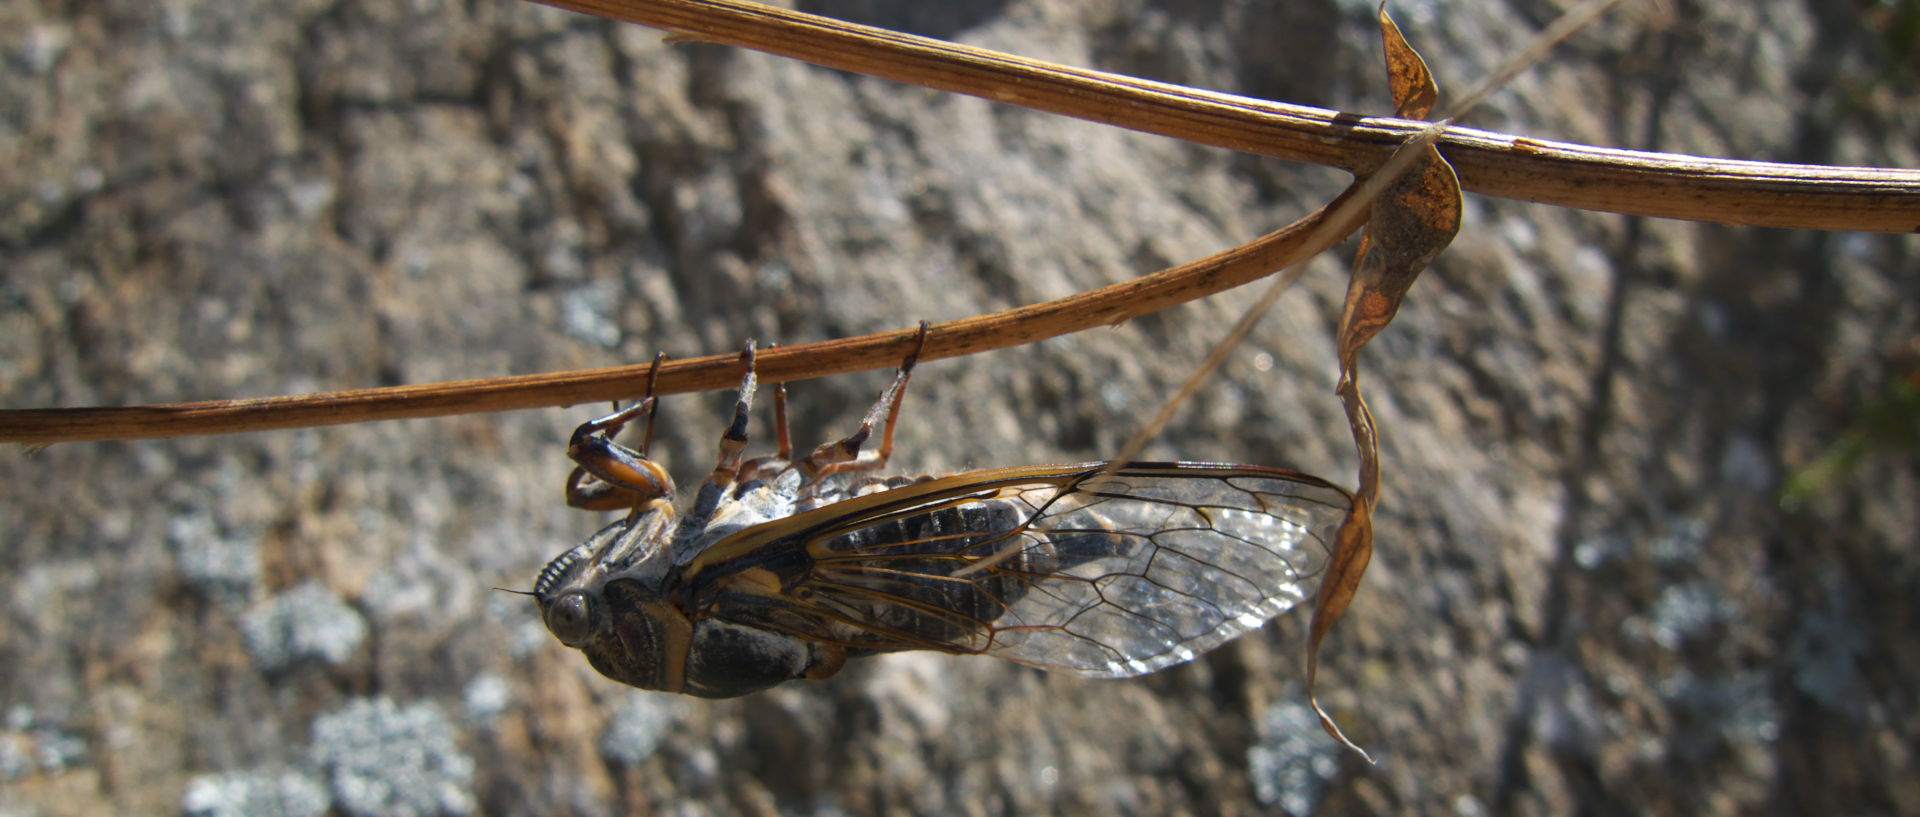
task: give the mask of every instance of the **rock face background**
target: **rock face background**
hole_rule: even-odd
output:
[[[1300,615],[1187,666],[1131,682],[1079,681],[987,660],[914,655],[866,661],[833,680],[720,703],[641,693],[606,682],[546,634],[518,587],[601,521],[560,507],[564,435],[597,407],[169,441],[69,445],[1,458],[0,814],[392,814],[1553,814],[1919,813],[1915,449],[1871,453],[1791,511],[1778,502],[1785,480],[1863,422],[1913,368],[1920,288],[1913,237],[1752,230],[1584,213],[1469,195],[1466,228],[1365,359],[1388,470],[1376,568],[1327,654],[1326,699],[1379,765],[1330,749],[1303,710]],[[660,34],[512,1],[25,0],[0,9],[0,398],[9,409],[241,397],[595,366],[728,351],[747,338],[799,342],[940,321],[1068,294],[1213,252],[1290,221],[1339,190],[1338,174],[1102,128],[710,45],[664,45]],[[1469,123],[1537,138],[1779,161],[1916,167],[1913,64],[1887,20],[1913,3],[1681,1],[1620,12],[1521,78]],[[1370,3],[1100,0],[911,3],[813,0],[806,9],[1077,65],[1365,113],[1388,110]],[[1232,294],[1096,332],[920,369],[896,462],[927,471],[1098,458],[1114,449],[1198,361],[1246,296]],[[1149,455],[1290,465],[1352,482],[1330,344],[1344,262],[1324,258]],[[1449,88],[1470,85],[1554,14],[1555,3],[1403,3],[1400,20]],[[657,450],[691,486],[709,465],[726,395],[670,399]],[[794,385],[803,444],[843,434],[885,381],[874,373]]]

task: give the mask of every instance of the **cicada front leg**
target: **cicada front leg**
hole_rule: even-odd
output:
[[[647,458],[652,439],[658,401],[654,393],[659,368],[666,355],[657,355],[649,372],[646,396],[632,405],[581,425],[571,435],[567,453],[578,465],[569,476],[564,489],[568,506],[591,510],[629,510],[636,513],[652,501],[671,498],[675,490],[671,477],[663,467]],[[614,441],[629,421],[643,414],[647,417],[642,446],[636,451]]]
[[[918,357],[924,348],[929,330],[929,322],[921,321],[915,347],[903,361],[892,383],[873,406],[853,433],[836,442],[821,445],[795,464],[811,482],[837,474],[878,470],[888,464],[894,445],[895,431],[905,392]],[[881,445],[877,453],[863,458],[861,450],[872,434],[876,425],[880,425],[884,414]]]

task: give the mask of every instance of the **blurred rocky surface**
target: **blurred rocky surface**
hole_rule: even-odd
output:
[[[1301,710],[1301,616],[1282,621],[1198,662],[1134,682],[1082,681],[984,660],[913,654],[867,661],[830,680],[717,703],[619,688],[547,636],[518,587],[600,521],[559,507],[565,433],[597,407],[166,441],[67,445],[0,458],[0,814],[1254,814],[1917,814],[1916,471],[1913,451],[1876,453],[1788,511],[1778,491],[1897,381],[1920,324],[1915,239],[1652,222],[1469,196],[1466,228],[1365,359],[1388,470],[1375,571],[1327,654],[1324,697],[1379,765],[1328,749]],[[0,396],[8,409],[242,397],[566,369],[728,351],[745,340],[800,342],[946,320],[1071,293],[1211,253],[1292,220],[1340,189],[1338,174],[1018,111],[514,2],[25,0],[0,7]],[[1888,21],[1913,3],[1679,1],[1621,10],[1494,97],[1470,124],[1547,139],[1780,161],[1917,167],[1913,65]],[[1076,65],[1346,110],[1387,111],[1371,1],[811,0],[804,8]],[[1096,458],[1114,450],[1195,363],[1246,298],[1232,294],[1111,328],[920,369],[896,462],[927,471]],[[1323,259],[1149,455],[1284,464],[1343,479],[1352,465],[1331,383],[1341,261]],[[1555,13],[1557,3],[1511,0],[1397,6],[1402,24],[1449,88],[1472,84]],[[795,424],[805,443],[842,434],[884,381],[878,373],[794,385]],[[689,485],[708,467],[723,396],[671,398],[657,450]]]

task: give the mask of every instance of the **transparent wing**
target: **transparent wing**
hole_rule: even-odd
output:
[[[1096,479],[1104,464],[1006,469],[958,475],[854,499],[744,532],[715,546],[716,560],[694,566],[714,586],[712,615],[866,651],[925,649],[992,655],[1028,664],[1103,677],[1133,676],[1181,663],[1260,625],[1311,597],[1351,498],[1344,490],[1310,475],[1265,467],[1187,463],[1136,463]]]

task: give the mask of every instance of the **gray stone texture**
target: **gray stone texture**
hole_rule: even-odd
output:
[[[164,441],[65,445],[0,458],[0,815],[217,813],[734,814],[1649,814],[1916,814],[1920,487],[1913,449],[1873,452],[1790,510],[1781,487],[1913,372],[1920,297],[1915,238],[1646,221],[1468,195],[1465,228],[1364,359],[1388,469],[1374,572],[1327,650],[1322,697],[1380,764],[1326,749],[1301,710],[1303,615],[1296,614],[1192,664],[1135,681],[1085,681],[983,659],[911,654],[857,663],[837,678],[725,702],[666,699],[608,683],[546,634],[518,587],[602,520],[560,506],[566,432],[601,406]],[[1215,252],[1293,220],[1341,188],[1337,172],[1204,148],[841,73],[507,0],[13,0],[0,6],[0,404],[13,409],[259,396],[598,366],[733,351],[745,338],[796,343],[947,320],[1068,294]],[[1494,97],[1468,124],[1546,139],[1777,161],[1917,167],[1914,58],[1886,28],[1899,3],[1669,1],[1621,9]],[[808,9],[1075,65],[1356,112],[1389,111],[1370,2],[1231,0],[807,0]],[[1249,297],[1237,292],[1102,330],[920,368],[895,461],[920,472],[1096,458],[1115,449],[1193,367]],[[1348,247],[1320,261],[1147,454],[1292,466],[1351,483],[1353,462],[1334,395],[1331,340]],[[1396,9],[1447,88],[1473,84],[1557,12],[1556,2],[1421,2]],[[657,452],[689,486],[709,467],[728,394],[669,398]],[[886,380],[871,373],[794,384],[795,427],[803,445],[844,434]]]

